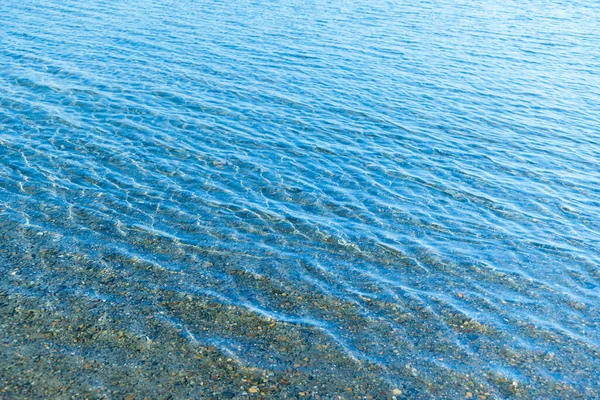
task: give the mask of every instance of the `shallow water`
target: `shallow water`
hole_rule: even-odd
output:
[[[130,395],[155,398],[310,397],[383,398],[598,398],[600,356],[600,6],[597,2],[541,0],[315,1],[69,0],[5,0],[0,3],[0,384],[1,396],[121,398]]]

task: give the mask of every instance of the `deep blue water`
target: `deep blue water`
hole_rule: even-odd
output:
[[[362,383],[370,367],[397,397],[598,398],[600,362],[600,3],[593,1],[523,0],[346,1],[76,0],[3,0],[0,4],[0,239],[0,291],[5,305],[0,332],[4,383],[16,377],[15,353],[54,351],[63,361],[80,357],[132,369],[145,355],[108,342],[62,343],[60,336],[22,337],[18,326],[6,329],[20,303],[73,320],[88,304],[90,321],[108,317],[125,335],[159,342],[171,332],[189,346],[207,346],[244,367],[275,373],[294,367],[318,379],[329,371],[337,378]],[[111,392],[117,385],[97,370],[78,370],[76,361],[60,370],[87,389]],[[232,311],[221,316],[176,309],[163,299],[174,297]],[[295,338],[292,346],[278,348],[273,338],[249,332],[263,322]],[[249,330],[237,330],[234,314],[254,319]],[[191,385],[186,395],[202,397],[202,388]],[[338,394],[333,387],[323,389],[324,396]],[[283,396],[298,396],[292,387]],[[143,324],[157,320],[154,330]],[[23,333],[34,323],[23,322]]]

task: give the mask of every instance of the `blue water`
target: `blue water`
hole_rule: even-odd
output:
[[[275,374],[293,367],[319,380],[328,371],[340,381],[349,377],[360,386],[371,368],[385,385],[384,396],[472,398],[598,398],[600,362],[600,4],[596,2],[545,0],[317,1],[103,0],[3,0],[0,4],[0,238],[0,294],[12,304],[24,304],[75,319],[87,303],[127,335],[159,341],[171,331],[187,346],[208,346],[242,366]],[[80,356],[131,369],[145,355],[107,342],[62,343],[58,337],[22,338],[17,328],[0,334],[5,360],[1,376],[11,381],[17,374],[8,360],[42,343],[67,359]],[[90,390],[112,391],[119,386],[98,372],[66,368],[61,372]],[[170,295],[233,312],[221,315],[194,313],[164,303]],[[274,325],[298,342],[278,349],[273,338],[249,333],[257,324]],[[255,320],[247,330],[236,330],[235,313]],[[187,395],[203,397],[203,388],[187,382]],[[359,393],[324,387],[322,395]],[[152,330],[144,324],[149,320],[163,321]],[[0,310],[4,325],[14,317]]]

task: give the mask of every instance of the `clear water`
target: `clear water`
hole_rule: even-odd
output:
[[[183,397],[349,397],[598,398],[600,384],[600,4],[596,2],[545,0],[320,1],[102,0],[3,0],[0,4],[0,379],[3,394],[116,397],[127,394]]]

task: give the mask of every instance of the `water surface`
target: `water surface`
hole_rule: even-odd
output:
[[[144,398],[314,397],[377,398],[598,398],[600,359],[600,5],[596,2],[544,0],[321,1],[97,0],[5,0],[0,3],[0,385],[2,396],[61,398]]]

